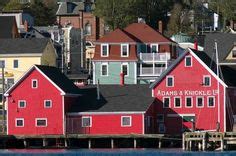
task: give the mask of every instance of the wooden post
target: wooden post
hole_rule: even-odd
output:
[[[68,142],[66,138],[65,137],[64,143],[66,149],[68,146]]]
[[[134,137],[134,148],[138,147],[137,146],[137,141]]]
[[[161,138],[160,140],[159,138],[158,148],[160,149],[162,146]]]
[[[91,149],[91,139],[89,139],[88,142],[88,148]]]
[[[47,143],[46,138],[43,138],[43,147],[46,147],[47,145]]]
[[[24,139],[23,143],[24,141],[24,147],[27,148],[28,147],[28,143],[26,139]]]
[[[189,142],[190,146],[189,144],[189,149],[191,152],[192,148],[192,140],[190,140]]]
[[[198,145],[198,150],[201,151],[202,150],[201,147],[201,142],[199,140]]]
[[[183,133],[182,136],[182,149],[185,150],[186,150],[185,147],[185,133]]]
[[[202,150],[205,151],[206,149],[206,133],[203,133],[202,144]]]
[[[224,151],[224,138],[222,133],[221,136],[221,151]]]
[[[111,147],[113,150],[114,146],[114,141],[115,140],[111,139]]]

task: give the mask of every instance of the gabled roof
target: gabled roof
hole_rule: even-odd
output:
[[[84,10],[84,2],[60,2],[60,4],[57,11],[56,15],[79,15],[79,11]]]
[[[223,71],[221,75],[220,74],[220,79],[216,74],[216,65],[214,61],[208,55],[203,52],[197,51],[192,50],[188,48],[185,52],[174,61],[161,75],[161,76],[157,78],[157,80],[150,85],[150,88],[153,88],[166,77],[166,75],[170,73],[185,57],[187,53],[189,53],[196,58],[199,62],[201,64],[219,81],[222,85],[227,86],[227,81],[223,81],[223,76],[224,78]],[[233,74],[236,74],[236,70],[235,73]]]
[[[33,70],[37,70],[38,71],[56,87],[61,93],[61,95],[79,94],[79,88],[75,86],[73,82],[66,77],[58,68],[49,66],[38,65],[34,65],[10,88],[6,91],[5,96],[7,96],[17,87],[20,82],[24,81],[24,78],[28,76]]]
[[[146,24],[142,23],[135,23],[128,25],[124,30],[131,35],[135,37],[140,41],[146,43],[153,43],[160,42],[171,43],[175,43],[175,42],[171,40],[164,36],[156,30],[155,30]]]
[[[217,43],[219,58],[219,63],[225,62],[225,63],[229,62],[233,62],[231,61],[225,60],[231,50],[233,46],[236,41],[236,34],[222,33],[208,33],[210,34],[206,34],[205,41],[204,50],[211,59],[212,57],[212,60],[215,60],[215,40]],[[236,61],[232,61],[235,62],[236,64]]]
[[[12,38],[12,32],[14,25],[15,23],[16,25],[15,16],[0,16],[0,38]]]
[[[99,86],[100,94],[100,100],[97,100],[97,90],[96,86],[89,86],[82,88],[81,89],[81,95],[78,99],[78,102],[74,103],[69,111],[70,113],[85,112],[140,112],[145,112],[153,102],[155,100],[154,99],[151,95],[151,90],[148,85],[127,85],[123,86],[117,85],[101,85]]]
[[[96,43],[132,43],[136,42],[134,43],[138,42],[137,38],[134,38],[136,37],[130,35],[126,32],[125,31],[118,28],[117,29],[111,32],[103,37],[96,41]]]
[[[0,55],[3,54],[42,54],[46,46],[50,40],[51,39],[45,38],[17,38],[15,39],[0,39]]]

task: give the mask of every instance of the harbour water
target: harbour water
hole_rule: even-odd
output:
[[[22,150],[16,149],[13,149],[9,150],[0,150],[0,155],[21,156],[52,156],[101,156],[99,155],[106,156],[200,156],[222,156],[220,155],[227,156],[234,156],[236,155],[236,151],[226,151],[220,152],[222,151],[202,152],[194,152],[182,151],[182,149],[130,149],[81,149],[75,150],[55,149],[57,150],[51,149],[46,149],[48,150],[40,149],[20,149]]]

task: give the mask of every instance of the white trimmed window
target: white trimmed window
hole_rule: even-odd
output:
[[[163,122],[164,122],[164,115],[162,114],[158,114],[157,117],[157,121],[158,123]]]
[[[130,120],[132,120],[131,116],[122,116],[121,119],[121,126],[124,127],[131,127],[132,123],[132,121]]]
[[[13,68],[18,68],[19,66],[19,61],[17,60],[13,60]]]
[[[170,97],[163,97],[163,108],[170,108]]]
[[[181,98],[179,97],[175,97],[174,100],[174,107],[177,108],[181,108]]]
[[[166,87],[173,87],[174,85],[174,77],[172,76],[167,76],[166,79]]]
[[[211,76],[209,75],[204,75],[203,78],[203,85],[206,86],[211,86]]]
[[[107,44],[101,44],[101,56],[104,57],[108,57],[109,55],[109,45]]]
[[[185,67],[192,67],[192,57],[190,56],[186,56],[185,59]]]
[[[26,101],[24,100],[19,100],[18,103],[18,108],[25,108],[26,106]]]
[[[52,100],[44,100],[44,107],[47,108],[51,108],[52,106]]]
[[[215,97],[207,97],[208,107],[215,107]]]
[[[203,108],[204,106],[204,98],[202,97],[196,97],[196,106],[199,108]]]
[[[24,118],[16,118],[15,121],[15,127],[24,127]]]
[[[192,97],[185,97],[185,104],[186,108],[191,108],[193,106],[193,102]]]
[[[108,76],[108,63],[102,63],[101,66],[101,76]]]
[[[121,44],[121,57],[128,57],[129,55],[129,44]]]
[[[158,44],[151,44],[150,48],[151,46],[150,50],[151,48],[151,53],[158,53]]]
[[[82,116],[82,127],[92,127],[92,117],[88,117],[84,116],[83,118]]]
[[[125,74],[124,75],[124,76],[128,76],[129,74],[129,67],[128,63],[125,63],[121,64],[121,73]]]
[[[34,79],[32,79],[31,86],[32,84],[32,88],[38,88],[38,80]]]
[[[47,125],[47,119],[45,118],[36,118],[36,122],[35,120],[36,124],[35,122],[36,127],[46,127]]]

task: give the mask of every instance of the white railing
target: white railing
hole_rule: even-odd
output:
[[[143,68],[139,68],[139,75],[142,76],[160,76],[162,72],[167,68],[164,67],[141,67]]]
[[[166,61],[170,60],[170,53],[140,53],[139,55],[139,59],[143,61]]]

